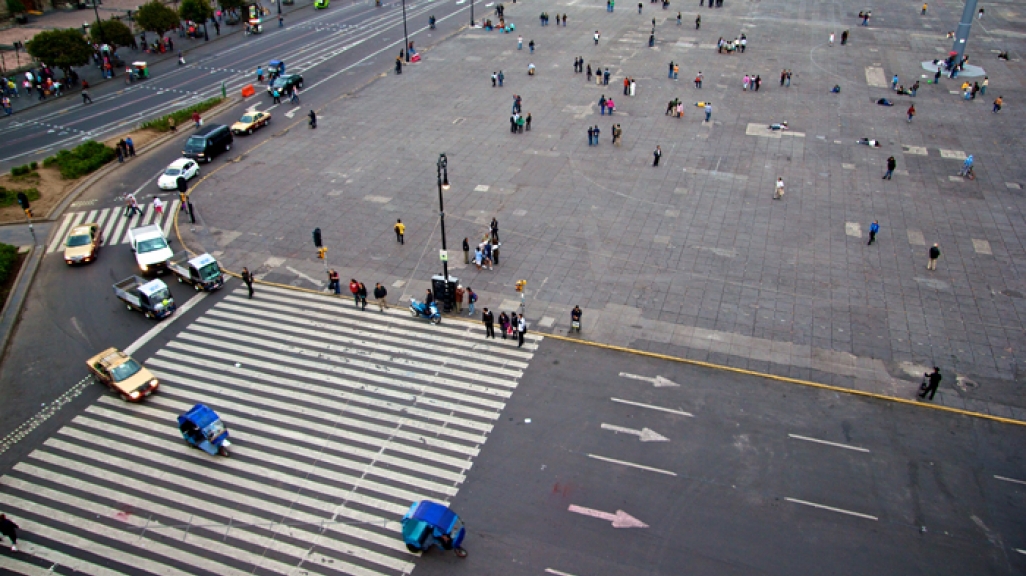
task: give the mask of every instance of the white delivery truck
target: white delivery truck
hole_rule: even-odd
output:
[[[149,225],[128,230],[129,238],[131,247],[140,269],[144,273],[155,271],[161,271],[167,267],[167,262],[173,255],[167,239],[159,226],[155,225]]]

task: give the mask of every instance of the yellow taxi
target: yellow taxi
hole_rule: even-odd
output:
[[[131,402],[139,401],[156,391],[159,386],[159,381],[152,373],[125,353],[112,346],[86,361],[90,372],[99,380],[121,396],[123,400]]]
[[[234,123],[231,127],[231,131],[237,135],[244,134],[251,134],[257,129],[268,124],[272,115],[268,112],[251,111],[243,115],[238,122]]]
[[[102,240],[99,224],[95,223],[85,223],[72,228],[65,243],[64,256],[65,262],[70,265],[92,262],[97,258]]]

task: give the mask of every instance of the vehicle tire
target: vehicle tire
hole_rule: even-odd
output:
[[[410,310],[411,316],[415,318],[418,317],[418,313],[415,310],[411,309]],[[130,309],[131,309],[130,305],[129,308]]]
[[[230,143],[225,145],[225,150],[226,152],[231,150],[231,145]]]
[[[411,544],[406,544],[407,549],[412,553],[418,553],[422,551],[421,549]]]
[[[223,446],[221,446],[218,452],[221,456],[228,457],[230,456],[229,451]]]
[[[454,551],[457,557],[462,558],[466,558],[468,554],[466,550],[462,548],[455,548]]]
[[[130,401],[130,399],[127,394],[121,393],[119,395],[123,401],[128,402]]]
[[[201,290],[201,287],[198,285],[200,284],[193,284],[193,287],[197,292]]]
[[[126,307],[129,311],[133,310],[132,306],[130,305],[126,305]]]
[[[145,315],[146,317],[151,319],[155,317],[154,316],[152,312],[146,312]]]
[[[253,129],[252,128],[248,128],[246,131],[247,135],[252,135],[253,131]]]
[[[180,283],[184,282],[183,281],[182,277],[178,276],[177,277],[176,276],[177,280]]]
[[[440,324],[441,320],[441,316],[436,316],[431,318],[431,322],[435,324]]]

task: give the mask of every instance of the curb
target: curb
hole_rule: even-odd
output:
[[[33,246],[15,280],[13,289],[0,317],[0,364],[2,364],[10,338],[13,332],[29,289],[37,272],[45,251],[45,244]]]

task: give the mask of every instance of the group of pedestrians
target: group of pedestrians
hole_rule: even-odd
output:
[[[137,156],[132,138],[130,137],[123,138],[118,141],[115,146],[115,150],[119,163],[123,163],[125,159]]]
[[[524,342],[524,335],[527,331],[527,323],[522,314],[501,312],[498,320],[502,339],[506,340],[508,336],[518,342],[518,347],[522,347]],[[495,338],[495,318],[493,313],[487,308],[483,308],[482,313],[482,321],[485,327],[485,338]]]

